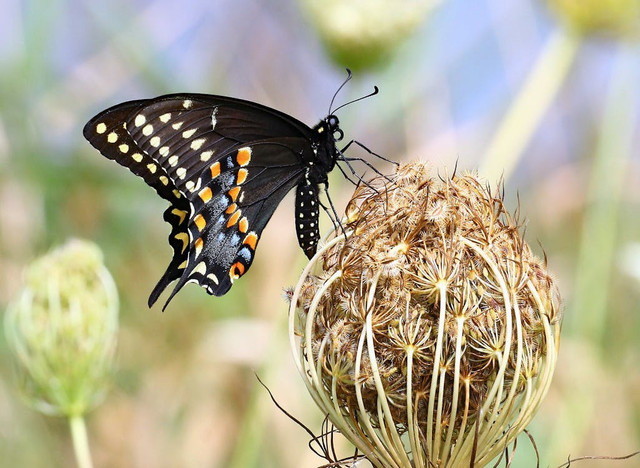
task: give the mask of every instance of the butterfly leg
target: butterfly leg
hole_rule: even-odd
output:
[[[363,149],[370,154],[382,160],[393,164],[399,167],[399,163],[386,158],[374,152],[360,142],[356,140],[352,140],[344,146],[340,152],[343,153],[354,143]],[[363,162],[375,170],[375,168],[365,161],[360,158],[350,158],[350,160],[359,160]]]
[[[328,182],[323,184],[324,188],[325,195],[330,205],[331,213],[329,212],[328,208],[321,203],[320,204],[323,208],[331,220],[333,224],[335,232],[339,227],[343,234],[346,240],[347,235],[341,222],[328,191]]]

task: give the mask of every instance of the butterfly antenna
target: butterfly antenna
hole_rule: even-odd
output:
[[[356,102],[360,101],[378,94],[379,90],[377,86],[374,86],[374,91],[369,94],[350,101],[339,106],[335,109],[334,108],[333,113],[337,112],[340,109],[346,106]]]
[[[347,73],[347,77],[344,81],[339,87],[334,94],[330,103],[328,115],[331,115],[332,113],[331,109],[333,106],[334,101],[338,94],[341,90],[352,77],[352,73],[350,69],[346,68]]]

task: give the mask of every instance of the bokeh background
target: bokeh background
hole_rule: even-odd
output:
[[[343,109],[338,113],[347,136],[398,162],[426,158],[440,172],[480,169],[494,184],[503,172],[487,164],[487,150],[532,73],[567,28],[543,1],[445,0],[402,18],[400,8],[378,0],[369,2],[364,19],[340,9],[339,2],[234,0],[176,1],[3,0],[0,18],[0,311],[21,286],[21,270],[30,260],[73,236],[98,242],[122,296],[116,373],[107,400],[88,417],[88,430],[96,467],[314,467],[324,463],[307,448],[309,436],[276,408],[255,377],[256,372],[284,407],[318,434],[321,418],[298,377],[288,347],[283,288],[294,284],[306,261],[294,238],[292,195],[283,202],[263,234],[252,270],[223,298],[213,298],[194,285],[186,287],[164,312],[146,307],[146,298],[169,262],[168,228],[161,215],[166,205],[142,181],[96,153],[82,137],[82,125],[98,111],[122,101],[181,91],[231,95],[273,106],[312,125],[326,114],[332,95],[344,79],[347,63],[354,68],[354,77],[337,98],[338,104],[368,93],[377,84],[381,94]],[[546,68],[547,77],[557,73],[558,89],[521,152],[514,151],[504,176],[507,205],[527,217],[526,237],[536,252],[546,256],[565,298],[565,320],[556,377],[545,402],[530,428],[544,466],[559,466],[571,455],[624,455],[640,448],[640,94],[640,44],[633,39],[589,34],[565,47],[563,62]],[[0,338],[0,467],[65,467],[74,465],[66,421],[42,416],[20,404],[4,334]],[[535,450],[525,435],[520,437],[512,467],[535,467]],[[332,198],[341,211],[353,189],[337,171],[331,176]],[[544,79],[529,90],[534,102],[545,100]],[[586,461],[574,466],[611,466],[612,461]],[[372,46],[365,41],[376,32],[383,36]],[[615,466],[640,466],[638,457]],[[391,167],[369,158],[383,172]]]

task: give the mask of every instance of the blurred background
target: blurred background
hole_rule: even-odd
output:
[[[0,311],[17,294],[25,264],[72,236],[93,240],[104,250],[105,262],[116,280],[121,300],[116,372],[107,399],[88,418],[89,437],[96,467],[314,467],[324,463],[307,448],[309,436],[276,408],[255,377],[257,373],[287,410],[319,434],[321,418],[297,374],[288,346],[284,287],[293,286],[306,262],[293,233],[293,195],[286,198],[264,231],[252,270],[222,298],[212,298],[196,285],[185,287],[163,314],[158,305],[148,310],[147,297],[169,262],[168,227],[161,218],[166,205],[144,182],[99,154],[82,137],[82,127],[96,112],[123,101],[180,91],[230,95],[270,105],[312,125],[326,115],[331,98],[351,65],[355,77],[336,98],[339,104],[381,88],[378,95],[338,111],[344,133],[394,161],[429,160],[439,172],[478,170],[494,184],[504,176],[506,205],[526,217],[526,239],[555,273],[565,301],[565,318],[556,378],[530,429],[543,466],[557,466],[580,455],[620,456],[640,449],[640,105],[639,21],[619,31],[584,28],[541,1],[458,0],[353,2],[301,0],[219,0],[197,1],[145,0],[97,2],[86,0],[4,0],[0,20]],[[65,467],[74,465],[66,421],[42,416],[20,404],[4,334],[0,336],[0,467]],[[335,170],[330,179],[333,202],[341,212],[354,188]],[[524,434],[519,440],[512,467],[535,467],[535,450]],[[364,156],[382,172],[391,168],[354,147],[352,156]],[[611,466],[612,461],[585,461],[576,466]],[[618,466],[640,466],[637,457]]]

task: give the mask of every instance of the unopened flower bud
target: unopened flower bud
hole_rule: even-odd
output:
[[[83,241],[73,240],[35,261],[25,271],[25,285],[17,297],[8,307],[5,318],[5,330],[9,346],[14,355],[21,393],[32,407],[46,414],[74,417],[82,415],[100,402],[106,391],[114,354],[118,321],[118,303],[116,289],[112,278],[103,264],[101,251],[93,244]]]
[[[584,35],[595,35],[611,37],[621,39],[640,39],[640,0],[548,0],[551,8],[563,22],[567,24],[570,28]]]
[[[561,320],[559,292],[543,261],[535,257],[523,239],[518,220],[508,213],[498,192],[493,192],[473,175],[447,177],[431,176],[426,165],[416,163],[400,167],[390,179],[380,177],[358,188],[349,206],[350,220],[345,226],[347,239],[338,230],[312,260],[295,289],[291,304],[290,321],[291,340],[298,366],[313,399],[340,432],[376,467],[439,467],[484,466],[507,447],[531,420],[549,387],[556,361]]]
[[[421,23],[428,12],[437,4],[440,0],[404,0],[400,2],[388,0],[304,0],[304,4],[318,30],[330,56],[339,64],[357,71],[384,63],[389,60],[392,54],[397,48]]]

